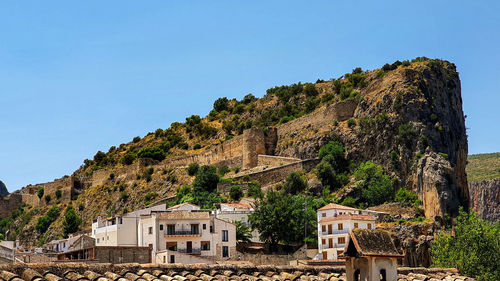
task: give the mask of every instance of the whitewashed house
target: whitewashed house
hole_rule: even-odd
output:
[[[137,230],[139,223],[140,215],[144,214],[148,214],[152,211],[162,211],[166,210],[166,205],[161,204],[122,215],[108,218],[99,217],[92,222],[92,232],[91,237],[96,239],[96,246],[138,246]]]
[[[317,210],[318,231],[318,259],[329,260],[338,260],[339,256],[343,253],[346,242],[349,236],[349,231],[353,229],[375,229],[375,217],[361,210],[341,205],[331,203]]]
[[[209,210],[202,210],[197,206],[192,204],[175,206],[165,211],[153,211],[149,214],[141,215],[138,234],[139,236],[139,246],[151,246],[155,263],[185,263],[208,262],[204,258],[208,258],[218,260],[228,259],[234,255],[236,251],[236,226],[232,223],[216,218],[214,214]]]

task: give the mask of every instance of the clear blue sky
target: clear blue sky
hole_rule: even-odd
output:
[[[446,59],[456,64],[461,77],[464,108],[467,119],[470,153],[500,151],[500,16],[500,4],[496,1],[382,1],[332,1],[44,1],[27,1],[8,0],[0,2],[0,178],[11,192],[25,185],[49,181],[71,173],[99,150],[107,151],[110,146],[130,141],[135,136],[169,126],[174,121],[183,121],[186,116],[193,114],[206,115],[215,99],[223,96],[240,98],[249,92],[261,97],[267,88],[278,85],[337,77],[358,66],[368,69],[380,67],[385,63],[422,56]]]

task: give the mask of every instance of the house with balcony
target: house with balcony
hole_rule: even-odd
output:
[[[366,211],[332,203],[331,203],[317,210],[318,231],[318,254],[317,259],[328,260],[338,260],[339,255],[343,253],[345,246],[349,236],[349,231],[353,229],[375,229],[375,217]]]
[[[125,214],[107,218],[103,218],[100,216],[93,221],[91,237],[95,239],[96,246],[128,247],[133,246],[138,246],[137,230],[139,223],[140,215],[148,214],[152,211],[162,211],[166,210],[166,205],[163,204],[154,206],[138,210]]]
[[[201,210],[198,206],[190,204],[190,205],[175,206],[164,211],[153,211],[149,214],[145,214],[141,215],[138,229],[138,236],[139,246],[149,246],[152,250],[153,260],[157,263],[187,263],[208,262],[216,260],[222,260],[231,258],[236,252],[236,227],[233,223],[219,219],[209,210]]]

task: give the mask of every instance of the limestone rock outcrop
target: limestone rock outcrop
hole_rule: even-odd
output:
[[[494,179],[492,180],[488,180],[472,182],[469,183],[470,205],[470,209],[476,211],[481,218],[494,222],[500,222],[500,179]]]

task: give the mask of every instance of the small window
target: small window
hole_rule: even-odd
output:
[[[337,256],[338,258],[341,254],[342,256],[343,251],[341,250],[337,250]]]
[[[371,224],[372,223],[368,223],[367,226],[368,229],[372,229]]]
[[[338,230],[343,230],[343,225],[344,224],[340,223],[338,225]]]
[[[354,228],[358,228],[358,223],[354,223]]]
[[[163,263],[166,263],[166,256],[163,256]]]
[[[322,225],[322,232],[326,232],[326,225]]]
[[[153,228],[152,227],[148,227],[148,234],[152,234],[153,232]]]
[[[326,217],[326,213],[322,213],[322,217]]]
[[[345,244],[345,237],[338,237],[338,244]]]
[[[210,250],[210,241],[201,241],[201,249],[202,251],[206,251]]]
[[[101,243],[100,242],[100,239],[98,237],[97,239],[97,244]]]
[[[175,263],[175,255],[170,255],[170,263]]]
[[[226,230],[222,230],[222,241],[224,242],[228,242],[228,231]]]
[[[123,221],[121,217],[119,219],[119,224],[123,224]]]
[[[163,230],[163,224],[160,224],[159,226],[159,230]]]
[[[211,224],[210,229],[210,233],[213,233],[214,232],[214,228]]]
[[[202,226],[203,230],[206,230],[206,224],[203,224]]]
[[[223,246],[222,249],[222,256],[225,257],[229,257],[229,250],[228,246]]]

